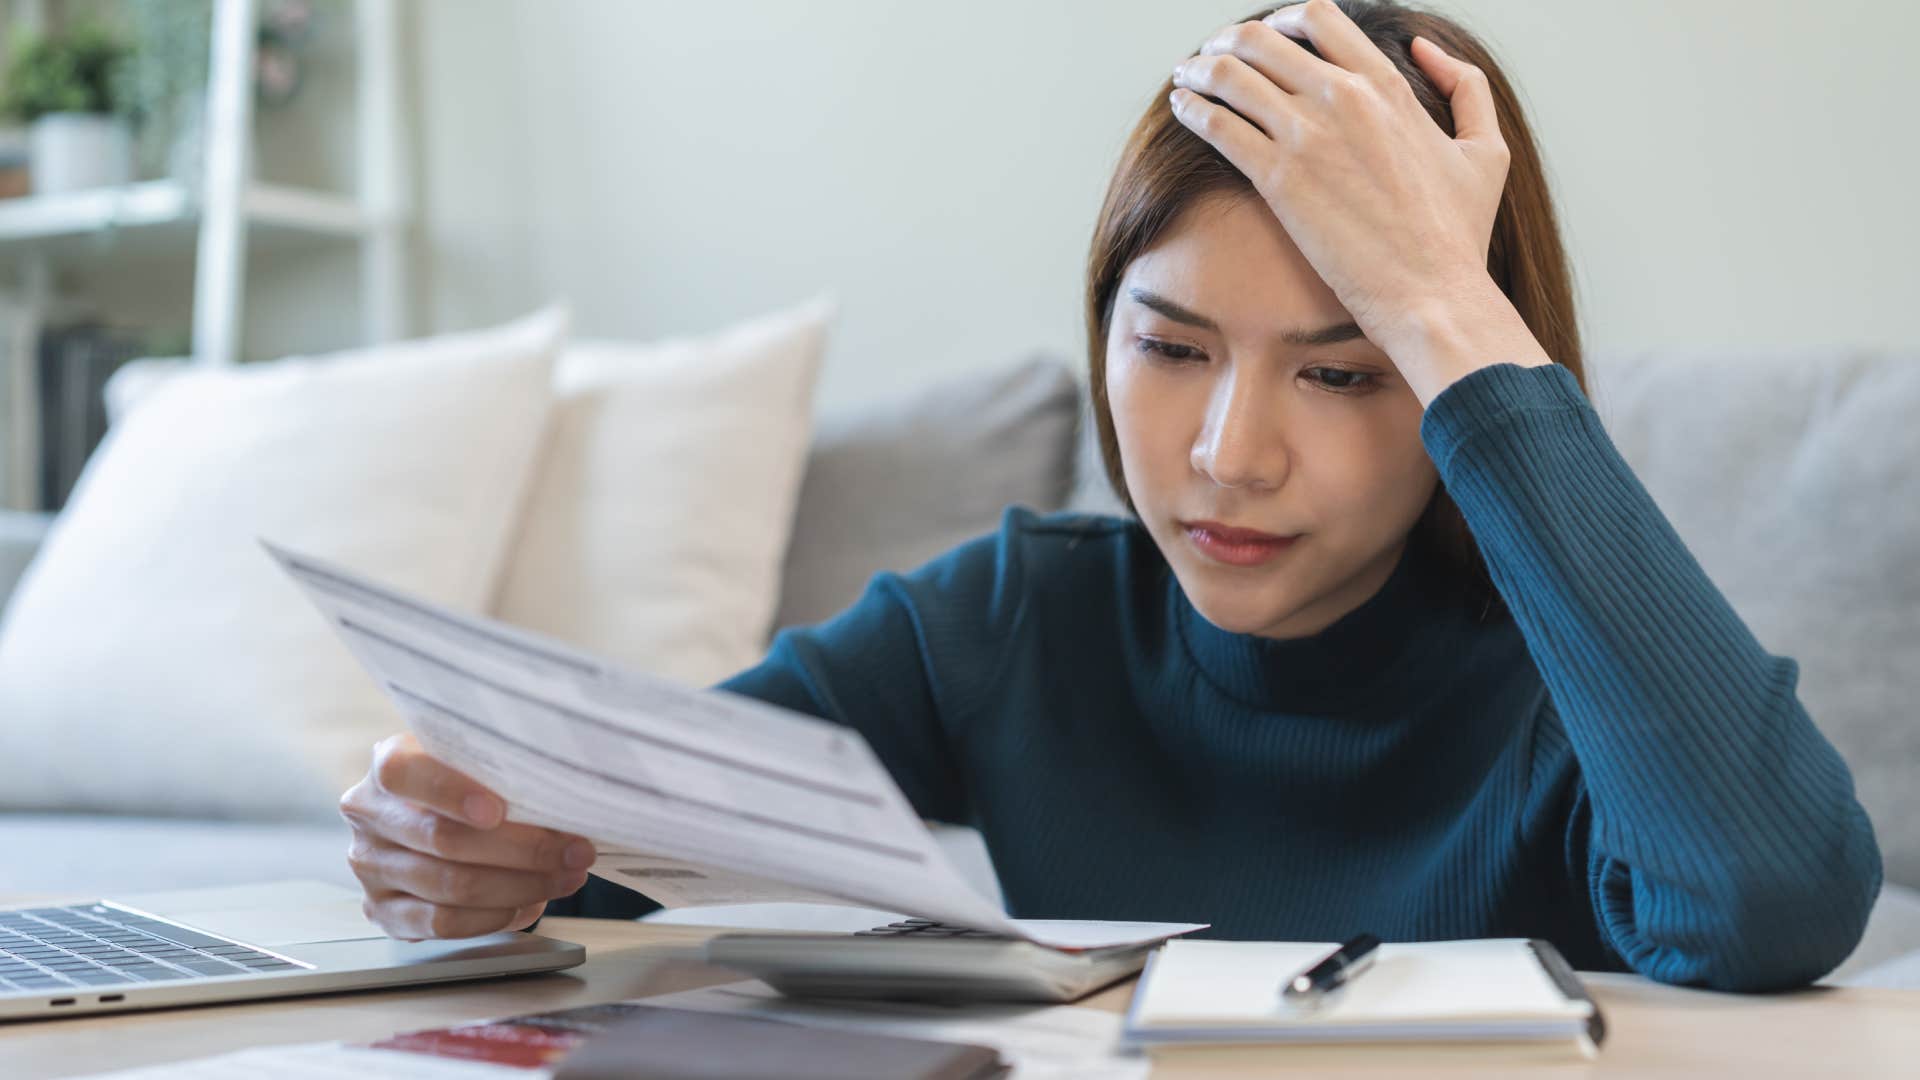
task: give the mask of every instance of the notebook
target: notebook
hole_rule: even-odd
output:
[[[1593,1056],[1605,1035],[1602,1014],[1564,958],[1547,941],[1507,938],[1380,945],[1373,966],[1312,1011],[1285,1005],[1278,992],[1285,981],[1335,948],[1337,943],[1172,940],[1149,960],[1127,1018],[1124,1038],[1143,1048],[1240,1043],[1566,1042],[1582,1056]]]

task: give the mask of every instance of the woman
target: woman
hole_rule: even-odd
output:
[[[1368,929],[1390,940],[1532,935],[1553,940],[1576,966],[1740,991],[1801,986],[1833,969],[1858,941],[1881,880],[1879,852],[1845,766],[1795,698],[1796,664],[1764,652],[1689,554],[1611,445],[1584,396],[1568,274],[1540,164],[1515,98],[1476,39],[1446,20],[1386,3],[1308,0],[1226,29],[1183,64],[1131,137],[1096,226],[1086,293],[1092,382],[1104,462],[1129,518],[1007,512],[1000,528],[907,575],[879,574],[856,605],[824,624],[780,633],[765,660],[721,687],[858,727],[923,816],[979,827],[1016,915],[1206,921],[1226,937],[1326,941]],[[397,738],[381,745],[369,777],[344,797],[370,917],[400,936],[452,936],[531,924],[548,900],[580,889],[591,853],[572,838],[504,820],[501,800]],[[598,879],[549,911],[633,916],[651,904]]]

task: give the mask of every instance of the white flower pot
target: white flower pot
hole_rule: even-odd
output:
[[[52,194],[128,183],[132,178],[132,139],[129,127],[122,118],[104,114],[82,113],[50,113],[37,118],[29,128],[29,151],[33,193]]]

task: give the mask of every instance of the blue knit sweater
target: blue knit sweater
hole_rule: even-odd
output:
[[[1833,969],[1858,941],[1882,879],[1878,847],[1845,765],[1796,699],[1797,664],[1763,651],[1630,472],[1567,370],[1500,365],[1473,373],[1443,392],[1425,412],[1422,439],[1479,543],[1508,611],[1485,619],[1434,555],[1413,544],[1377,595],[1315,637],[1281,641],[1222,631],[1196,612],[1138,521],[1009,509],[999,528],[908,574],[878,574],[855,605],[823,624],[778,633],[765,660],[721,687],[858,728],[922,815],[981,830],[1014,915],[1212,922],[1215,937],[1328,941],[1371,930],[1387,940],[1544,936],[1582,970],[1632,970],[1669,982],[1748,991],[1803,985]],[[652,904],[597,879],[552,913],[637,914]]]

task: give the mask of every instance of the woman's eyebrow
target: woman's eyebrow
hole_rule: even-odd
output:
[[[1131,287],[1128,292],[1129,298],[1173,321],[1217,333],[1220,329],[1215,322],[1160,295],[1140,287]],[[1279,335],[1284,344],[1300,346],[1322,346],[1335,344],[1363,337],[1363,333],[1356,323],[1348,322],[1312,330],[1290,329]]]

